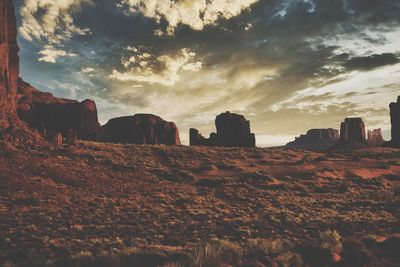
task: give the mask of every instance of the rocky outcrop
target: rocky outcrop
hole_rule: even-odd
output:
[[[396,103],[394,103],[394,102],[390,104],[391,127],[391,133],[392,139],[390,143],[390,145],[396,147],[400,147],[400,96],[399,96]]]
[[[217,133],[212,133],[209,138],[206,138],[201,135],[197,129],[190,129],[189,133],[190,135],[190,145],[193,146],[199,145],[206,146],[238,147],[255,147],[256,143],[255,134],[251,133],[250,126],[250,122],[242,115],[227,112],[221,114],[216,117],[215,124],[217,129]]]
[[[174,122],[168,122],[157,116],[149,114],[135,114],[137,115],[117,118],[112,119],[100,129],[97,138],[100,141],[118,143],[148,144],[157,145],[155,144],[176,145],[181,145],[178,129]]]
[[[365,125],[362,119],[363,118],[346,118],[345,121],[341,123],[340,138],[339,145],[343,147],[350,147],[354,146],[365,145],[366,143],[365,129]]]
[[[329,128],[327,129],[312,129],[308,131],[305,135],[301,135],[295,139],[295,141],[289,143],[285,146],[287,147],[305,149],[310,149],[323,150],[329,148],[333,146],[338,142],[339,138],[339,131],[334,129]]]
[[[380,128],[378,129],[368,130],[367,139],[368,144],[372,146],[380,146],[384,144],[385,144],[385,140],[383,138],[382,133]]]
[[[17,111],[20,118],[29,124],[29,126],[37,129],[43,133],[51,131],[56,132],[60,132],[66,139],[70,130],[75,130],[79,139],[89,140],[94,138],[96,133],[100,126],[98,120],[97,110],[95,102],[91,100],[87,100],[80,102],[73,100],[54,97],[51,93],[41,92],[21,80],[19,82]]]
[[[17,81],[19,74],[19,60],[18,53],[19,49],[16,38],[17,34],[16,21],[12,0],[0,0],[0,131],[9,128],[14,120],[16,119],[16,105]]]

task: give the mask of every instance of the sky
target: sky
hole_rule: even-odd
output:
[[[100,121],[103,125],[111,118],[139,113],[151,113],[176,123],[183,143],[188,144],[188,128],[197,128],[206,136],[215,129],[214,122],[216,115],[226,111],[242,114],[249,120],[259,146],[283,145],[312,128],[338,128],[345,117],[363,117],[368,129],[382,128],[386,139],[390,139],[390,121],[388,105],[400,95],[400,1],[394,0],[124,0],[16,0],[19,30],[18,40],[21,48],[21,77],[40,90],[51,92],[56,96],[81,100],[88,98],[96,101]]]

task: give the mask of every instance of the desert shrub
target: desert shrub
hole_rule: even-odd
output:
[[[191,171],[184,170],[180,170],[175,173],[175,174],[178,178],[179,181],[188,182],[192,182],[197,180],[196,174],[195,176]]]
[[[197,172],[210,171],[214,170],[218,170],[218,167],[211,162],[205,162],[207,163],[202,163],[201,165],[197,167],[195,171]]]
[[[193,253],[192,258],[192,262],[191,266],[196,267],[221,266],[224,264],[228,264],[235,265],[239,260],[242,254],[240,246],[237,243],[224,240],[214,240],[202,246],[197,247]]]
[[[268,189],[272,190],[283,191],[289,191],[289,187],[285,184],[283,183],[279,183],[281,184],[272,184],[268,186]]]
[[[269,239],[249,239],[245,245],[244,250],[244,256],[247,258],[259,258],[257,259],[263,258],[266,256],[274,257],[278,255],[289,248],[289,244],[287,241],[280,239],[273,240]]]
[[[34,197],[26,196],[21,196],[23,197],[19,197],[14,200],[14,205],[29,206],[36,206],[40,204],[40,200]]]
[[[316,243],[317,246],[324,249],[327,249],[332,252],[337,254],[341,254],[343,247],[341,241],[341,236],[337,231],[333,230],[329,230],[324,232],[320,232],[319,237],[319,238]]]
[[[162,266],[166,263],[167,259],[166,255],[164,253],[155,251],[140,251],[140,252],[133,254],[125,255],[121,257],[121,261],[120,266],[123,267],[139,266],[154,267]]]
[[[189,183],[197,180],[197,178],[192,172],[183,170],[172,170],[172,171],[167,168],[162,168],[157,171],[157,175],[161,178],[170,181],[180,183]]]
[[[270,176],[268,172],[264,171],[255,171],[257,172],[253,172],[245,174],[239,178],[239,181],[242,182],[271,182],[275,179],[274,178]]]
[[[400,196],[400,186],[397,186],[393,188],[393,193],[395,197],[396,195],[396,197]]]
[[[317,267],[330,266],[334,260],[333,255],[340,255],[343,249],[340,235],[337,231],[329,230],[324,232],[320,232],[318,239],[314,241],[312,245],[308,245],[308,244],[300,246],[295,249],[302,257],[303,261],[307,264],[312,267]]]
[[[204,187],[215,188],[220,187],[222,185],[222,181],[217,179],[204,178],[196,182],[195,185],[198,186]]]
[[[231,161],[223,160],[225,161],[223,161],[216,163],[216,165],[220,170],[237,171],[241,171],[242,169],[235,163]]]
[[[307,192],[307,190],[308,190],[306,186],[300,183],[298,183],[296,182],[295,184],[291,185],[291,187],[292,191],[301,192]]]
[[[331,262],[331,253],[329,249],[308,245],[304,245],[306,246],[301,246],[295,249],[301,255],[302,259],[305,264],[305,266],[316,267],[321,267],[328,266]]]
[[[303,267],[304,265],[303,261],[300,255],[296,253],[291,252],[287,252],[280,255],[272,261],[278,265],[276,266],[285,267]]]
[[[382,249],[383,254],[388,257],[398,260],[400,260],[400,255],[399,251],[400,245],[400,236],[392,236],[378,246]]]
[[[343,256],[344,266],[353,267],[361,267],[374,266],[375,260],[373,254],[366,247],[364,243],[356,239],[351,238],[346,240],[343,243]]]
[[[382,170],[390,169],[390,166],[386,164],[380,164],[375,167],[378,169],[384,169]]]
[[[349,191],[349,187],[348,184],[347,184],[343,182],[339,184],[338,184],[336,188],[337,192],[340,193],[345,193]]]
[[[295,178],[298,179],[304,180],[308,180],[312,179],[316,177],[316,173],[314,172],[310,171],[308,172],[300,172],[296,174]]]
[[[323,161],[327,161],[330,159],[326,156],[321,156],[317,157],[314,161],[318,162]]]
[[[179,263],[171,262],[168,263],[164,264],[164,266],[162,267],[183,267],[185,266]]]
[[[398,175],[391,174],[387,174],[382,176],[381,177],[381,178],[391,181],[398,181],[400,180],[400,176]]]

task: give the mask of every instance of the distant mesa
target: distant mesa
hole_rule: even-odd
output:
[[[55,97],[50,93],[46,93],[39,91],[20,79],[18,82],[18,92],[17,111],[19,118],[27,122],[30,127],[38,129],[40,132],[45,133],[53,132],[60,133],[66,138],[71,130],[76,131],[78,139],[89,140],[93,139],[100,126],[95,102],[91,100],[85,100],[81,102],[74,100],[59,98]]]
[[[217,116],[215,122],[217,133],[211,133],[209,138],[206,138],[202,135],[201,135],[197,129],[190,129],[189,133],[190,135],[190,146],[210,146],[233,147],[255,147],[256,141],[255,134],[251,133],[250,126],[250,122],[246,120],[244,116],[228,112],[226,112]]]
[[[390,104],[390,108],[391,126],[391,131],[392,139],[390,143],[390,145],[396,147],[400,147],[400,96],[399,96],[396,103],[394,102]]]
[[[365,125],[362,119],[363,118],[346,118],[344,122],[341,123],[340,137],[338,145],[341,147],[345,147],[348,148],[352,147],[363,146],[367,144],[366,137],[365,129]]]
[[[285,146],[287,147],[305,149],[325,150],[335,145],[339,140],[339,131],[331,128],[326,129],[312,129],[308,131],[305,135],[301,135],[295,139],[295,141],[289,143]]]
[[[105,142],[120,143],[145,144],[158,145],[156,144],[175,145],[181,145],[178,128],[175,123],[166,121],[158,116],[150,114],[137,114],[133,116],[128,116],[111,119],[108,123],[101,127],[97,135],[97,140]]]
[[[381,129],[379,128],[380,129],[368,130],[367,139],[367,143],[371,146],[380,146],[385,144],[385,140],[383,138]]]

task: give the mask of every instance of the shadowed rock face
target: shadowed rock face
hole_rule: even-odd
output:
[[[374,146],[379,146],[384,144],[385,142],[382,135],[381,129],[379,128],[380,129],[368,130],[368,136],[367,141],[369,145]]]
[[[101,141],[119,143],[148,144],[180,145],[179,131],[174,122],[168,122],[157,116],[149,114],[135,114],[137,115],[117,118],[112,119],[100,129],[97,139]]]
[[[227,112],[221,114],[217,116],[215,122],[217,130],[217,133],[211,133],[208,139],[204,137],[200,134],[198,130],[194,129],[190,129],[190,145],[195,146],[197,145],[210,146],[237,147],[255,147],[256,142],[255,135],[251,133],[250,126],[250,122],[242,115]]]
[[[100,126],[98,120],[97,110],[95,102],[91,100],[86,100],[80,103],[78,101],[54,97],[51,93],[41,92],[21,80],[18,83],[18,95],[19,97],[17,111],[20,118],[28,123],[32,127],[44,132],[52,131],[57,132],[61,132],[65,138],[70,130],[75,130],[79,139],[89,140],[94,138],[96,133]]]
[[[12,0],[0,0],[0,131],[9,127],[12,122],[16,117],[16,101],[15,101],[17,90],[17,81],[19,74],[19,60],[18,53],[19,49],[16,38],[17,33],[16,22]]]
[[[391,145],[396,147],[400,147],[400,96],[399,96],[396,103],[394,103],[394,102],[390,104],[391,127],[391,137],[392,135]]]
[[[300,137],[296,137],[296,140],[287,144],[287,147],[307,149],[325,149],[329,148],[333,146],[338,142],[339,138],[339,131],[334,129],[329,128],[327,129],[312,129],[308,131],[305,135],[301,135]]]
[[[344,122],[343,121],[341,125],[339,146],[340,145],[344,146],[361,145],[366,144],[365,128],[365,124],[361,118],[346,118]]]

